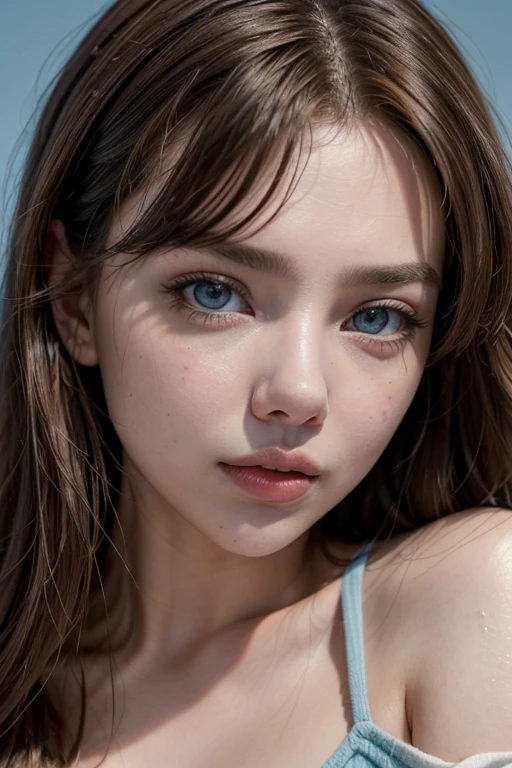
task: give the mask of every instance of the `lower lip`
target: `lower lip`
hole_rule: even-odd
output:
[[[280,502],[297,500],[306,494],[315,482],[315,478],[296,472],[282,473],[278,471],[266,469],[258,466],[238,466],[221,463],[219,465],[223,472],[231,478],[235,484],[251,494],[265,500]]]

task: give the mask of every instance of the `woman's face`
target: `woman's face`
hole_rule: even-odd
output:
[[[404,137],[377,127],[361,126],[341,133],[313,151],[294,194],[276,218],[256,234],[247,233],[241,248],[163,250],[117,272],[111,269],[127,259],[117,256],[104,267],[98,296],[90,318],[110,415],[124,448],[124,462],[137,498],[164,516],[175,516],[223,550],[250,556],[270,555],[293,542],[361,482],[386,447],[414,396],[428,356],[442,264],[443,235],[440,197],[432,170]],[[124,208],[108,239],[113,243],[134,219],[135,208]],[[264,468],[260,465],[300,470],[288,473]]]

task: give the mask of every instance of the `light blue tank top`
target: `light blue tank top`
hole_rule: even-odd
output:
[[[439,758],[429,755],[414,747],[403,742],[380,729],[372,721],[368,703],[364,656],[362,605],[362,580],[365,567],[371,547],[369,542],[354,555],[346,569],[341,580],[341,602],[345,639],[349,689],[353,720],[353,727],[340,746],[321,768],[452,768],[456,765],[466,768],[504,768],[512,765],[512,753],[491,753],[476,755],[457,764],[447,762]]]

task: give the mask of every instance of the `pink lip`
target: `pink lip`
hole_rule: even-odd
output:
[[[281,502],[296,500],[305,495],[314,483],[320,471],[317,465],[303,454],[289,454],[279,449],[266,449],[247,456],[227,462],[220,462],[219,466],[228,477],[237,485],[252,495],[268,501]],[[262,468],[262,464],[278,468],[270,470]]]
[[[224,463],[240,467],[255,466],[261,466],[263,465],[275,467],[279,470],[283,471],[293,471],[302,473],[311,476],[318,476],[321,472],[319,466],[304,454],[297,452],[293,453],[287,452],[277,448],[267,448],[237,459],[231,459]]]

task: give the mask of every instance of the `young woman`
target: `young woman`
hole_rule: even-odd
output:
[[[7,252],[1,340],[0,591],[0,764],[4,766],[103,766],[203,768],[488,766],[512,765],[512,357],[510,322],[512,294],[512,196],[509,167],[484,99],[447,32],[414,0],[118,0],[79,46],[51,89],[27,157]]]

